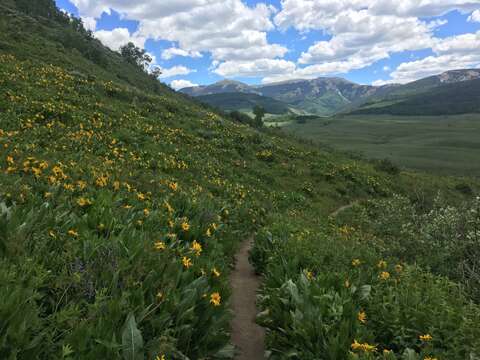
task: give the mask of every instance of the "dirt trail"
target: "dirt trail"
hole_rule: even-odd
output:
[[[255,318],[257,313],[256,302],[256,293],[261,281],[255,274],[254,270],[248,259],[249,253],[253,243],[253,239],[248,239],[242,243],[241,247],[236,256],[236,266],[231,276],[231,284],[233,292],[232,297],[232,309],[234,313],[234,318],[232,324],[232,342],[240,353],[234,357],[237,360],[259,360],[264,359],[264,340],[265,336],[264,329],[255,323]]]
[[[353,207],[359,203],[358,199],[357,201],[354,202],[347,205],[343,206],[339,208],[335,211],[330,214],[331,217],[336,217],[341,213]]]

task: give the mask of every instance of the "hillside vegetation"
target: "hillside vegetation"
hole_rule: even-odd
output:
[[[206,95],[195,97],[199,101],[208,104],[224,111],[239,111],[252,112],[255,106],[260,106],[264,109],[266,113],[279,115],[292,113],[292,107],[287,104],[274,99],[255,94],[239,93],[223,93],[219,94]]]
[[[350,113],[355,114],[375,114],[432,116],[433,115],[447,115],[476,113],[480,113],[480,78],[473,80],[465,81],[454,83],[442,84],[435,87],[409,92],[396,96],[392,94],[381,100],[369,102]]]
[[[292,122],[283,128],[287,133],[292,134],[300,138],[331,146],[337,149],[361,155],[368,158],[381,159],[388,158],[400,167],[437,174],[446,175],[480,177],[480,164],[477,160],[480,156],[480,125],[479,116],[474,114],[465,115],[435,116],[356,115],[347,115],[324,119],[307,118],[303,121]]]
[[[235,354],[229,342],[230,321],[228,276],[239,241],[256,232],[256,245],[250,257],[264,278],[258,321],[268,329],[267,343],[270,359],[474,359],[480,356],[480,313],[475,272],[468,277],[459,276],[463,262],[476,271],[479,257],[464,258],[478,244],[480,219],[473,194],[479,190],[477,182],[400,172],[387,164],[364,162],[231,121],[168,89],[135,65],[104,47],[77,23],[51,9],[52,1],[43,0],[44,7],[24,7],[25,1],[5,1],[0,7],[0,308],[0,359],[227,359]],[[369,199],[364,216],[360,206],[351,216],[328,217],[336,208],[360,199]],[[424,255],[455,238],[462,246],[459,252],[456,247],[442,248],[443,266]],[[424,217],[439,208],[462,210],[469,213],[443,222],[442,211]],[[414,220],[416,225],[406,238],[401,231]],[[440,191],[447,205],[439,205],[433,200]],[[429,230],[421,231],[431,219],[438,219]],[[416,253],[416,231],[422,234]],[[443,233],[442,242],[429,243]],[[457,231],[465,231],[465,237],[457,237]]]

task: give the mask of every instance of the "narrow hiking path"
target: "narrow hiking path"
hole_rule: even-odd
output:
[[[329,215],[332,217],[336,217],[341,213],[351,208],[360,203],[360,200],[358,200],[346,205],[341,207],[336,210]]]
[[[236,263],[235,270],[231,273],[232,300],[232,309],[234,313],[234,318],[232,322],[232,341],[239,353],[235,357],[236,360],[257,360],[264,359],[264,354],[265,350],[264,343],[265,334],[264,329],[255,323],[255,318],[257,314],[256,301],[256,294],[260,284],[260,280],[256,275],[252,266],[249,261],[249,251],[253,244],[253,239],[249,238],[243,242],[239,251],[236,256]]]

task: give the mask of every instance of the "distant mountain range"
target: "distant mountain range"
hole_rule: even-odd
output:
[[[360,85],[338,77],[329,78],[325,77],[309,80],[294,80],[255,86],[251,86],[238,81],[224,80],[215,84],[181,89],[182,93],[199,98],[199,100],[225,110],[247,110],[258,104],[266,108],[268,113],[270,108],[276,109],[274,114],[291,112],[324,116],[329,116],[340,113],[415,113],[416,109],[412,106],[427,99],[429,110],[424,106],[421,111],[418,106],[418,113],[425,112],[429,113],[444,112],[448,110],[445,104],[450,103],[449,98],[455,99],[457,104],[461,93],[463,106],[453,106],[454,113],[471,112],[479,111],[475,105],[480,99],[477,95],[477,86],[480,90],[480,69],[467,69],[450,71],[403,85],[397,84],[378,86]],[[404,103],[406,109],[401,109]],[[437,105],[439,110],[434,110]]]

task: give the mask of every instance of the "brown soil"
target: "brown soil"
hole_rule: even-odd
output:
[[[232,309],[234,313],[234,318],[232,324],[232,341],[239,353],[235,358],[237,360],[257,360],[264,359],[264,351],[265,353],[264,340],[265,336],[264,329],[255,323],[255,318],[257,314],[256,301],[256,295],[260,282],[259,278],[255,275],[254,270],[248,259],[249,251],[252,246],[252,239],[248,239],[242,243],[241,247],[236,256],[236,266],[231,276],[231,284],[233,292],[232,297]]]

